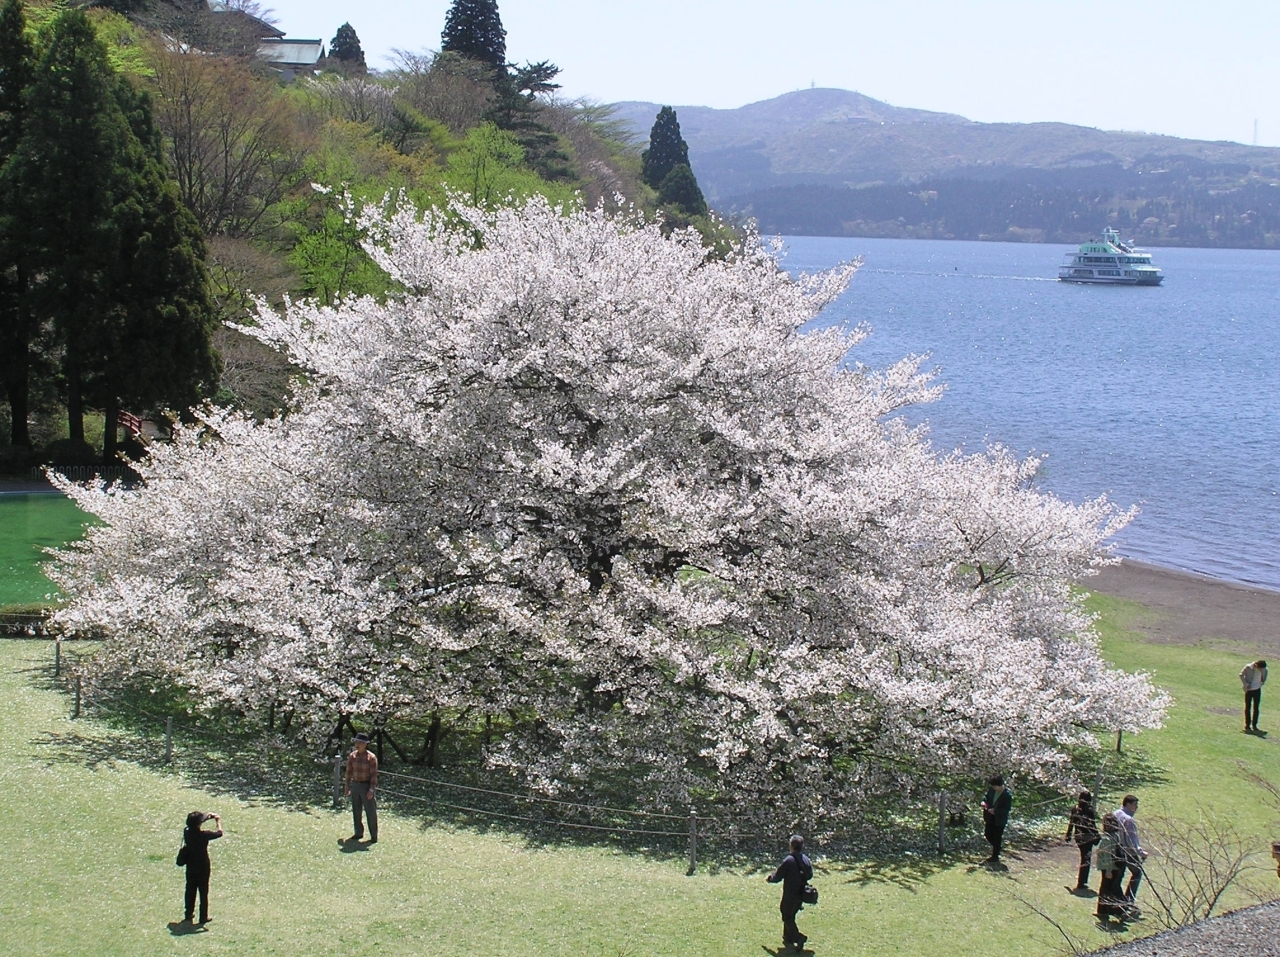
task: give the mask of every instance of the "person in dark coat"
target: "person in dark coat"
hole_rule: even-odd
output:
[[[1124,872],[1122,837],[1120,822],[1113,813],[1106,813],[1102,819],[1102,833],[1097,849],[1097,865],[1101,878],[1098,894],[1097,916],[1102,925],[1109,926],[1112,916],[1123,922],[1127,919],[1129,912],[1122,884]]]
[[[1087,896],[1092,850],[1101,841],[1097,824],[1096,809],[1091,791],[1084,791],[1080,793],[1077,805],[1070,811],[1067,831],[1064,840],[1071,841],[1073,833],[1080,855],[1077,883],[1071,892],[1079,895],[1083,894]]]
[[[988,779],[988,790],[981,805],[983,812],[985,838],[992,847],[992,853],[984,863],[991,865],[998,864],[1003,842],[1003,834],[1007,824],[1012,804],[1012,793],[1006,788],[1002,776],[996,775]]]
[[[185,922],[192,923],[197,894],[200,902],[200,925],[210,921],[208,898],[211,864],[208,849],[209,842],[223,836],[218,815],[194,810],[187,817],[184,839],[186,854]],[[212,819],[218,827],[214,830],[203,830],[202,824]]]
[[[811,862],[803,852],[804,841],[801,835],[793,835],[790,839],[790,851],[773,874],[767,877],[768,883],[783,883],[780,908],[783,924],[783,948],[793,944],[800,950],[809,938],[800,932],[796,923],[796,916],[802,908],[802,899],[804,887],[814,874]]]

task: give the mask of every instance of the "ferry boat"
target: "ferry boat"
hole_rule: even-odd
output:
[[[1105,228],[1102,241],[1091,241],[1080,245],[1076,253],[1068,253],[1058,272],[1059,281],[1133,285],[1159,285],[1164,278],[1161,270],[1153,264],[1151,255],[1121,241],[1117,229]]]

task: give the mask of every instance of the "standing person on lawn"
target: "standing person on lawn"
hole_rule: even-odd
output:
[[[1096,915],[1101,923],[1109,924],[1111,916],[1123,921],[1127,915],[1122,884],[1124,866],[1121,860],[1122,849],[1121,842],[1122,837],[1120,824],[1114,813],[1106,813],[1102,820],[1102,832],[1096,852],[1096,863],[1101,877]]]
[[[196,900],[198,894],[201,926],[210,920],[208,901],[211,865],[208,849],[209,842],[222,837],[224,833],[220,826],[220,818],[217,814],[194,811],[187,816],[183,839],[186,851],[186,881],[184,901],[185,907],[184,921],[190,924],[193,920]],[[203,830],[202,824],[212,819],[218,827],[212,831]]]
[[[789,844],[789,852],[774,873],[766,878],[769,883],[782,883],[783,887],[780,908],[783,924],[783,948],[794,944],[797,950],[802,949],[808,937],[800,932],[796,923],[796,916],[802,908],[804,887],[813,875],[811,862],[803,852],[804,841],[801,835],[792,835]]]
[[[1113,812],[1119,822],[1121,830],[1121,849],[1120,862],[1128,871],[1130,876],[1123,896],[1129,906],[1129,916],[1140,917],[1140,912],[1136,906],[1136,896],[1143,874],[1143,862],[1149,854],[1141,845],[1138,829],[1134,817],[1138,810],[1138,797],[1128,793],[1123,799],[1121,808]]]
[[[1258,721],[1262,686],[1267,679],[1267,664],[1265,660],[1260,659],[1245,666],[1240,673],[1244,694],[1244,732],[1258,731]]]
[[[992,853],[984,863],[991,865],[998,865],[1003,841],[1003,834],[1007,824],[1012,804],[1012,793],[1005,785],[1002,776],[996,775],[988,779],[988,789],[982,803],[984,826],[984,836],[992,848]]]
[[[1080,792],[1078,803],[1070,812],[1068,826],[1064,840],[1071,841],[1074,832],[1075,839],[1080,855],[1080,861],[1076,885],[1071,891],[1076,894],[1087,894],[1092,850],[1100,842],[1094,800],[1090,791]]]
[[[348,757],[346,764],[346,794],[351,797],[354,828],[354,834],[347,842],[361,841],[364,836],[364,821],[361,817],[367,817],[371,845],[378,842],[378,824],[376,802],[376,794],[378,771],[378,761],[376,755],[368,751],[369,736],[361,731],[355,735],[355,748]]]

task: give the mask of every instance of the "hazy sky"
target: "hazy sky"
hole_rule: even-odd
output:
[[[560,66],[564,94],[604,102],[631,100],[731,108],[813,85],[854,90],[898,106],[957,113],[979,121],[1060,121],[1096,127],[1251,142],[1257,119],[1260,145],[1280,146],[1280,8],[1279,0],[1128,0],[1112,3],[1091,0],[740,0],[498,0],[512,62],[549,59]],[[264,0],[290,37],[330,39],[343,20],[355,26],[371,68],[385,68],[392,48],[419,51],[437,48],[448,0]]]

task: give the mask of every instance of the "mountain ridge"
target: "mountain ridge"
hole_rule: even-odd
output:
[[[779,228],[816,234],[924,235],[959,238],[1043,237],[1047,241],[1079,241],[1109,225],[1131,228],[1141,240],[1155,244],[1280,246],[1280,188],[1259,191],[1258,186],[1280,186],[1280,148],[1180,138],[1161,134],[1109,131],[1057,122],[983,123],[956,115],[894,106],[853,91],[819,88],[796,91],[731,110],[675,106],[695,174],[710,203],[722,212],[756,216],[763,231]],[[614,119],[643,143],[660,105],[638,100],[613,104]],[[941,192],[952,223],[927,218],[934,213],[910,198],[910,186]],[[833,202],[847,214],[837,222],[818,208]],[[965,222],[985,224],[980,236],[955,225],[962,211]],[[1019,210],[1002,228],[996,212],[1005,207]],[[997,209],[964,209],[965,203],[997,203]],[[1055,207],[1052,216],[1037,218],[1036,207]],[[1002,188],[971,188],[974,183],[1002,183]]]

